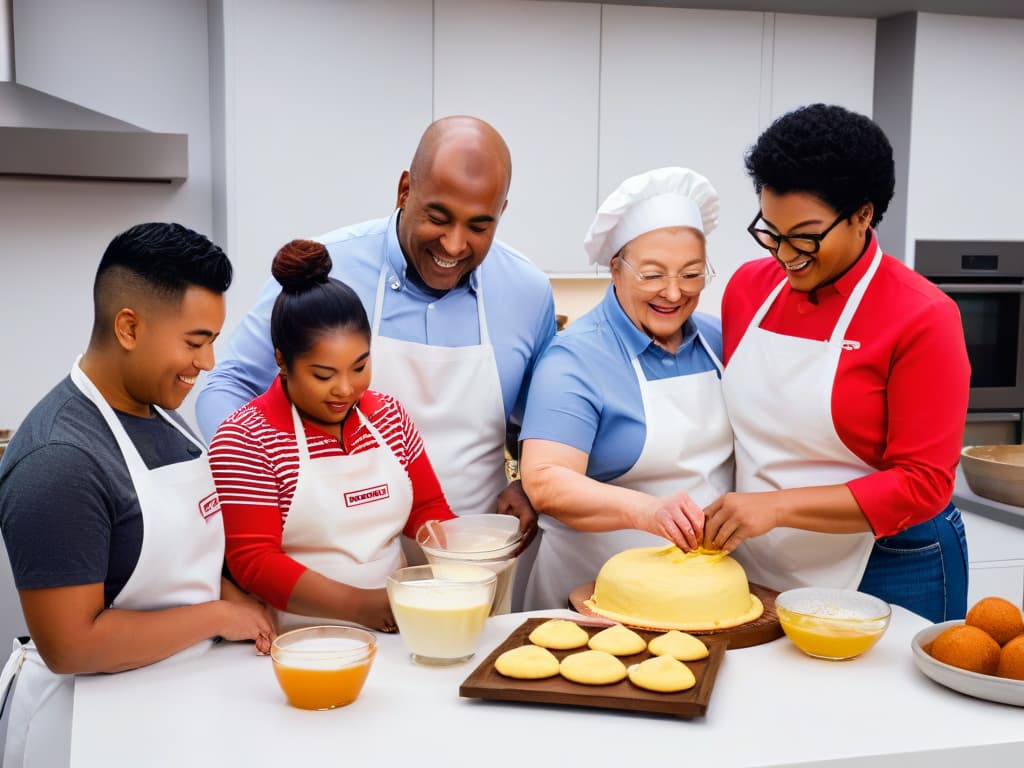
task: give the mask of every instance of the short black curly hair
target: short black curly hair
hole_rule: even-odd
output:
[[[880,222],[893,196],[895,183],[895,171],[891,144],[882,129],[869,118],[839,106],[818,103],[799,108],[776,119],[760,136],[745,157],[745,165],[758,193],[765,187],[780,195],[796,191],[812,193],[841,214],[851,215],[863,204],[870,202],[874,205],[873,227]]]

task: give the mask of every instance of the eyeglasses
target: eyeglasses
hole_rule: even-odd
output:
[[[764,214],[760,210],[747,229],[747,230],[760,246],[773,252],[777,252],[783,242],[787,242],[793,250],[803,255],[811,256],[819,251],[822,240],[842,221],[848,217],[846,213],[841,213],[827,229],[818,234],[781,235],[770,230],[754,227]]]
[[[665,289],[673,279],[677,280],[682,290],[689,293],[700,292],[705,286],[716,274],[710,263],[706,264],[704,271],[700,272],[691,272],[674,275],[659,273],[642,272],[633,267],[621,254],[618,258],[620,262],[630,269],[638,279],[641,289],[646,292],[657,293]]]

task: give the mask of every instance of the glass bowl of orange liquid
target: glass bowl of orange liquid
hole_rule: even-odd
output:
[[[775,609],[783,630],[792,642],[805,653],[814,657],[832,660],[842,660],[854,658],[869,650],[883,635],[890,622],[891,608],[888,603],[874,596],[854,590],[830,588],[805,587],[784,591],[775,598]]]
[[[348,626],[312,626],[289,631],[276,637],[271,648],[272,663],[277,680],[289,703],[294,707],[311,710],[325,710],[344,706],[356,700],[362,689],[376,653],[376,637],[371,632]]]

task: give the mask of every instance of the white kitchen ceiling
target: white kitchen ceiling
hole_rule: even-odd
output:
[[[1013,18],[1024,18],[1024,3],[1020,0],[702,0],[612,0],[605,4],[720,10],[752,11],[871,18],[885,18],[906,13],[921,12],[943,14]],[[568,0],[572,2],[594,2],[594,0]]]

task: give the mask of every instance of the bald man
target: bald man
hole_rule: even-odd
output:
[[[506,204],[512,169],[508,147],[493,126],[470,116],[453,116],[433,122],[423,134],[409,168],[399,178],[396,210],[389,217],[345,227],[322,236],[334,263],[332,275],[353,287],[364,304],[372,325],[372,387],[397,397],[414,419],[452,510],[460,515],[497,512],[519,516],[521,529],[532,539],[537,518],[517,481],[508,485],[503,467],[507,431],[516,431],[534,364],[556,332],[552,290],[545,274],[520,254],[494,238]],[[280,287],[269,279],[258,301],[236,331],[197,399],[197,419],[208,440],[226,416],[266,390],[277,374],[269,330],[270,311]]]
[[[223,251],[202,235],[177,224],[140,224],[115,237],[104,253],[95,277],[93,330],[89,345],[67,376],[31,410],[13,437],[0,465],[0,523],[31,640],[19,645],[5,667],[0,686],[1,701],[16,674],[3,766],[68,765],[74,675],[129,670],[209,647],[211,637],[253,641],[267,653],[275,630],[265,608],[222,579],[224,540],[220,509],[204,447],[173,412],[187,396],[200,371],[214,366],[212,346],[225,317],[224,293],[231,281],[232,268]]]

